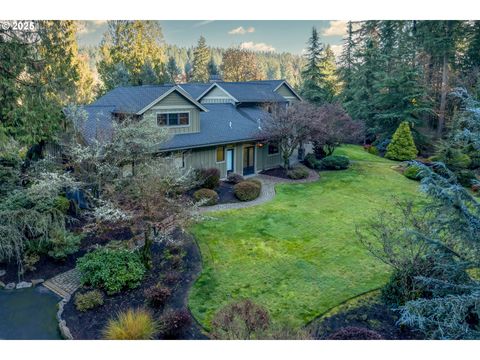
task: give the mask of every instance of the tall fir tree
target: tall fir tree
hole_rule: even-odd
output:
[[[171,83],[177,83],[179,77],[181,73],[181,72],[174,57],[170,55],[167,65],[166,70],[168,77],[168,81]]]
[[[320,86],[322,91],[323,101],[329,103],[333,102],[336,98],[339,92],[339,80],[337,75],[337,71],[335,55],[330,45],[326,45],[323,54],[322,58],[319,65],[321,76]]]
[[[307,100],[313,103],[320,104],[324,102],[324,95],[321,86],[323,75],[321,71],[320,65],[323,55],[323,47],[319,39],[317,30],[314,26],[312,29],[311,35],[307,43],[307,51],[305,57],[305,66],[302,72],[302,96]]]
[[[193,58],[192,69],[191,81],[196,82],[208,82],[209,78],[209,71],[208,66],[210,59],[210,52],[206,44],[205,37],[201,36],[198,41],[197,45],[194,50]]]

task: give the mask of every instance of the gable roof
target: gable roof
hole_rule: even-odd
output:
[[[245,113],[234,105],[229,103],[219,103],[215,104],[205,104],[209,111],[200,114],[200,132],[192,133],[176,134],[167,142],[161,146],[161,150],[176,150],[230,143],[254,140],[259,129],[256,116],[259,116],[262,110],[257,108],[255,116],[249,116],[245,116]]]
[[[121,113],[135,114],[140,115],[153,105],[160,101],[171,93],[176,91],[197,107],[202,111],[207,111],[205,107],[198,102],[186,91],[178,86],[166,85],[147,85],[143,86],[137,86],[119,87],[110,91],[88,106],[114,106],[115,108],[114,112]]]

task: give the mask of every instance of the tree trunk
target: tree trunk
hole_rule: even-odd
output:
[[[442,77],[441,90],[441,94],[439,114],[438,118],[437,137],[441,137],[445,124],[445,113],[447,96],[448,74],[448,60],[447,53],[445,50],[443,57]]]

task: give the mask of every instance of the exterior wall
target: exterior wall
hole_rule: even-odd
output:
[[[173,92],[145,112],[144,118],[150,119],[156,123],[156,117],[157,113],[180,112],[188,112],[190,124],[187,126],[175,126],[167,127],[172,134],[193,133],[200,132],[200,112],[197,107],[176,92]]]
[[[210,92],[203,96],[200,102],[203,103],[234,103],[234,101],[229,95],[219,88],[218,87],[214,87]]]
[[[268,148],[265,146],[259,147],[253,142],[246,143],[230,144],[225,145],[225,151],[229,148],[234,148],[234,172],[243,175],[243,150],[244,146],[248,146],[255,145],[255,173],[283,164],[280,155],[268,155]],[[224,162],[216,162],[216,152],[217,146],[213,147],[207,147],[198,149],[194,149],[184,152],[185,167],[190,168],[204,168],[215,167],[220,170],[221,178],[226,178],[227,174],[226,169],[226,157]]]
[[[276,92],[287,99],[287,100],[291,102],[295,102],[299,101],[298,99],[292,91],[284,84],[279,88],[278,88]]]

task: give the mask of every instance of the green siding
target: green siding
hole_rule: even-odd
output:
[[[278,88],[276,92],[290,101],[299,101],[295,94],[284,84],[279,88]]]
[[[145,112],[144,117],[152,121],[156,122],[156,114],[164,112],[189,112],[190,121],[190,125],[188,126],[169,127],[169,131],[173,134],[192,133],[200,132],[200,112],[197,107],[182,96],[175,92],[173,92]]]
[[[195,149],[185,152],[185,166],[188,168],[204,168],[215,167],[219,169],[222,178],[226,178],[226,161],[219,163],[216,162],[216,147],[204,147],[206,148]],[[255,146],[255,168],[257,172],[283,164],[280,155],[268,156],[268,148],[264,146],[260,148],[261,147]],[[255,143],[241,143],[235,144],[225,145],[226,149],[230,148],[234,148],[234,173],[243,174],[243,148],[248,145],[252,145]]]

